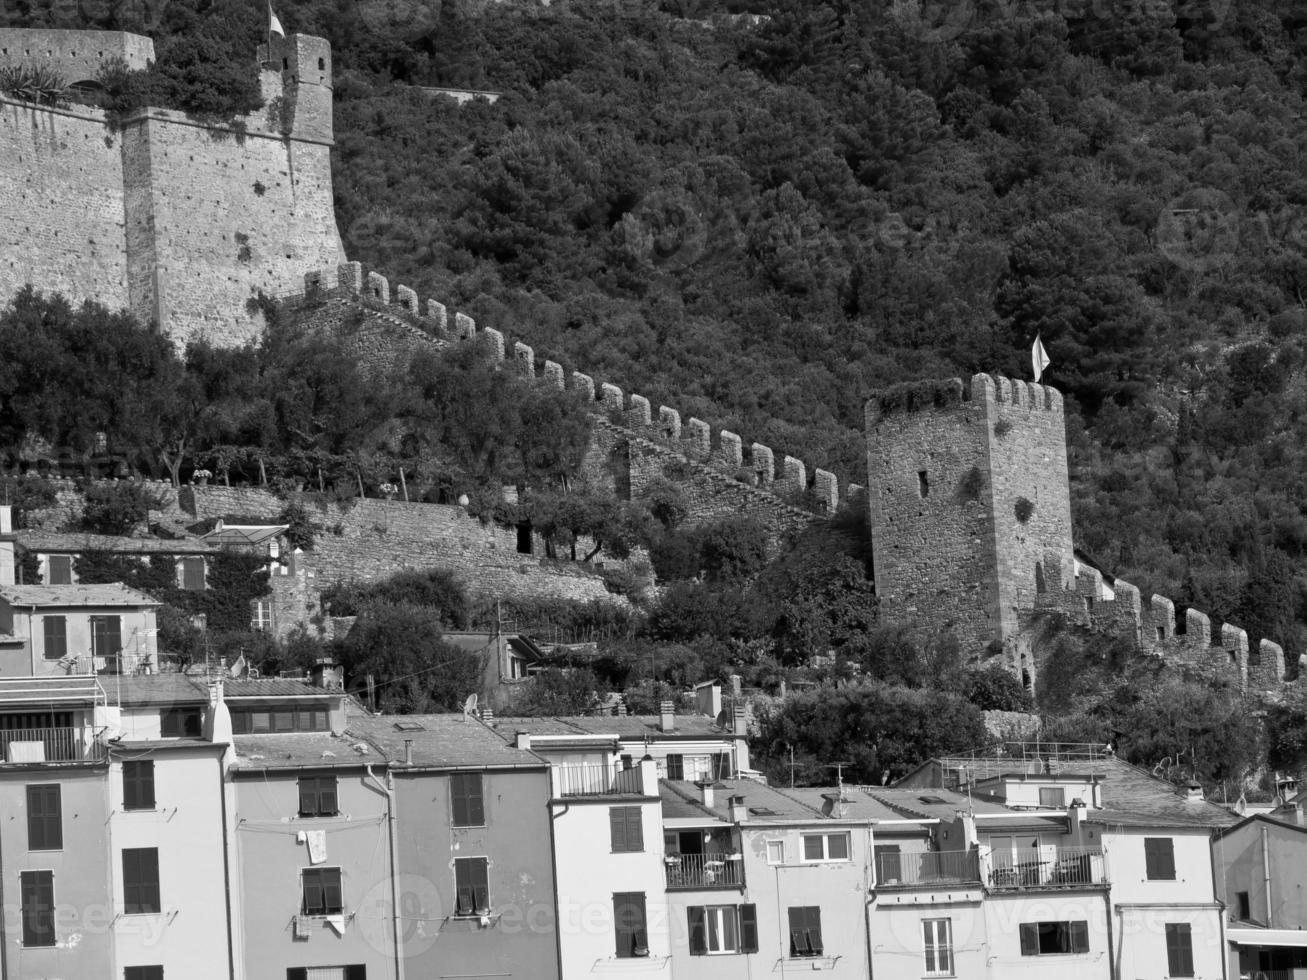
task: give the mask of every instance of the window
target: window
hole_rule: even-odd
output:
[[[251,630],[265,632],[272,631],[272,614],[271,601],[266,599],[256,599],[251,602]]]
[[[1246,922],[1251,921],[1250,898],[1249,892],[1245,891],[1236,892],[1238,915],[1238,920]]]
[[[43,617],[43,628],[44,638],[43,655],[45,659],[58,660],[64,658],[67,654],[67,632],[66,617],[48,615]]]
[[[205,558],[198,557],[186,557],[181,560],[181,589],[188,591],[204,591],[206,586],[205,577]]]
[[[784,863],[784,841],[780,840],[771,840],[766,842],[766,849],[767,863],[770,865],[780,865]]]
[[[116,674],[121,672],[120,657],[122,648],[120,616],[91,616],[92,646],[92,654],[95,659],[96,669],[100,672]]]
[[[1173,843],[1171,838],[1145,838],[1146,877],[1150,880],[1175,880],[1175,869]]]
[[[845,833],[830,833],[828,834],[802,834],[804,861],[849,861],[849,835]]]
[[[1191,926],[1187,923],[1167,923],[1165,927],[1168,964],[1168,973],[1170,977],[1195,977],[1193,962]]]
[[[340,868],[304,868],[302,872],[302,915],[334,915],[343,913],[342,878]]]
[[[721,779],[730,778],[734,775],[730,753],[714,753],[712,756],[712,769],[711,774],[713,779]]]
[[[669,754],[666,758],[666,778],[669,780],[685,780],[684,757],[682,754]]]
[[[201,711],[199,707],[165,708],[161,712],[161,733],[163,737],[199,737],[201,733]]]
[[[28,836],[28,850],[61,850],[63,845],[62,837],[61,796],[59,784],[47,784],[27,786]]]
[[[367,980],[366,966],[361,964],[330,967],[310,967],[288,968],[286,972],[286,980]]]
[[[799,957],[820,956],[823,952],[819,907],[789,907],[788,912],[790,939],[790,957]]]
[[[625,852],[640,852],[644,850],[641,807],[637,806],[610,808],[611,849],[614,853]]]
[[[482,780],[482,773],[456,773],[451,777],[452,825],[456,827],[476,827],[485,825],[484,804]]]
[[[645,957],[649,955],[645,905],[645,893],[615,893],[613,897],[616,952],[618,958]]]
[[[923,499],[927,497],[929,493],[929,479],[927,470],[918,471],[918,487],[919,497]]]
[[[334,774],[329,776],[303,776],[298,779],[299,799],[299,817],[335,816],[338,812],[337,778]]]
[[[323,705],[302,705],[274,708],[266,706],[230,708],[230,712],[234,734],[242,734],[280,732],[324,732],[330,730],[330,718],[328,708]]]
[[[951,920],[947,918],[922,919],[923,935],[923,947],[926,977],[950,977],[954,975],[954,966],[951,931]]]
[[[150,965],[148,966],[129,966],[124,969],[124,980],[164,980],[163,965]]]
[[[1019,926],[1021,955],[1028,956],[1087,953],[1089,949],[1087,921],[1051,921],[1049,922],[1023,923]]]
[[[39,947],[54,946],[56,940],[54,915],[53,871],[24,871],[20,873],[20,893],[22,928],[22,945],[28,947]]]
[[[692,906],[688,908],[689,934],[690,951],[692,955],[709,955],[729,953],[753,953],[758,951],[758,938],[756,906],[750,904],[738,906]]]
[[[72,556],[66,555],[49,555],[48,560],[48,585],[66,585],[73,584],[73,578],[72,574],[73,566]]]
[[[886,844],[884,845],[874,845],[873,850],[876,880],[879,883],[895,883],[902,879],[902,865],[900,844]]]
[[[156,913],[161,911],[158,858],[158,848],[132,848],[123,850],[124,913],[129,914]]]
[[[455,858],[456,898],[455,915],[467,916],[488,914],[491,907],[488,892],[488,859],[484,857]]]
[[[125,810],[153,810],[155,805],[154,763],[151,759],[142,761],[123,762],[123,805]]]
[[[1065,791],[1065,787],[1045,787],[1039,789],[1039,803],[1041,807],[1058,808],[1064,808],[1066,804]]]

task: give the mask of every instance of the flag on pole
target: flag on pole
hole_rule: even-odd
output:
[[[1039,334],[1037,336],[1032,347],[1032,358],[1034,377],[1034,381],[1038,384],[1041,380],[1042,374],[1051,362],[1043,346]]]
[[[268,8],[269,24],[268,35],[277,35],[284,38],[285,34],[284,30],[280,22],[269,3]]]

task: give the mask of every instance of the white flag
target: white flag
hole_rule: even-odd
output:
[[[269,34],[285,37],[285,33],[280,21],[269,4],[268,8],[269,22]]]
[[[1040,382],[1044,370],[1048,367],[1050,360],[1043,346],[1039,335],[1037,335],[1032,348],[1032,359],[1034,374],[1034,379],[1036,383]]]

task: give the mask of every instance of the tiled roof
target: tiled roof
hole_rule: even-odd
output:
[[[976,799],[969,799],[966,795],[945,789],[900,788],[867,786],[859,788],[858,792],[871,798],[893,811],[900,817],[953,820],[958,811],[980,814],[999,813],[1013,813],[1011,809],[1000,804]]]
[[[103,684],[109,704],[133,707],[176,704],[194,705],[207,703],[208,697],[207,685],[203,679],[179,673],[161,673],[149,675],[126,675],[104,676]]]
[[[264,544],[289,530],[289,525],[225,525],[223,528],[211,531],[202,536],[204,541],[221,546],[254,546]]]
[[[661,729],[659,716],[615,716],[515,717],[497,717],[495,721],[500,730],[519,730],[541,735],[562,734],[616,734],[619,738],[630,740],[649,738],[654,741],[670,738],[726,739],[734,737],[729,729],[723,729],[715,723],[715,719],[702,715],[677,714],[675,718],[673,731],[664,733]]]
[[[1206,800],[1186,800],[1183,787],[1179,788],[1117,758],[1109,758],[1101,762],[1106,779],[1103,784],[1103,809],[1087,811],[1086,820],[1101,824],[1128,826],[1203,827],[1214,828],[1228,826],[1238,821],[1239,817],[1222,807]]]
[[[428,767],[506,766],[542,769],[546,764],[541,758],[528,751],[518,749],[506,742],[501,732],[492,731],[475,718],[466,718],[461,714],[439,714],[435,715],[403,715],[349,718],[349,734],[366,738],[384,757],[397,764],[405,762],[405,740],[411,740],[413,765]]]
[[[287,733],[276,734],[237,735],[232,739],[238,757],[234,768],[251,770],[274,769],[292,769],[310,766],[339,767],[360,767],[367,764],[377,765],[385,761],[381,754],[364,739],[350,733],[340,736],[330,733]]]
[[[815,823],[825,819],[819,809],[789,795],[789,791],[771,787],[756,781],[741,779],[724,779],[714,781],[714,803],[710,809],[703,806],[701,789],[694,782],[669,780],[660,781],[660,794],[664,817],[717,819],[729,820],[729,799],[733,796],[742,796],[749,811],[749,821],[756,823],[795,821],[811,821]]]
[[[315,686],[306,680],[285,678],[241,678],[224,681],[224,698],[290,697],[339,698],[345,693],[341,690]]]
[[[83,533],[64,533],[35,530],[25,530],[17,533],[18,546],[28,551],[46,553],[81,553],[89,551],[105,551],[123,553],[166,554],[211,554],[214,549],[199,538],[169,539],[103,535]]]
[[[10,585],[0,586],[0,597],[16,606],[81,607],[124,606],[145,606],[158,607],[159,603],[145,594],[117,583],[89,585]]]

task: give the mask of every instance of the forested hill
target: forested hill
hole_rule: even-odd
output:
[[[428,294],[444,297],[549,355],[856,479],[862,469],[861,408],[871,389],[907,378],[996,370],[1028,378],[1028,345],[1039,330],[1054,362],[1049,379],[1068,393],[1079,542],[1108,569],[1303,650],[1301,577],[1295,568],[1307,542],[1302,369],[1307,200],[1302,119],[1307,3],[1264,0],[1089,0],[974,2],[748,0],[748,7],[701,0],[596,0],[545,7],[404,0],[278,0],[277,13],[288,28],[328,36],[336,53],[337,211],[349,254]],[[61,7],[18,15],[23,25],[126,27],[155,35],[163,69],[206,105],[230,65],[244,66],[264,27],[261,4],[175,0],[166,5],[107,7],[69,24]],[[499,102],[458,106],[421,86],[471,87],[504,93]]]

